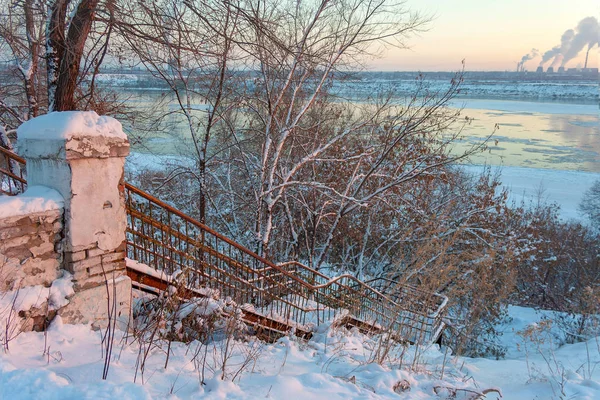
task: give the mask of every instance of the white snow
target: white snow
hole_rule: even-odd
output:
[[[177,284],[176,280],[180,275],[182,271],[180,270],[174,271],[174,274],[169,274],[164,271],[160,271],[146,265],[135,260],[130,259],[126,257],[126,266],[131,269],[142,273],[162,280],[168,283],[173,283]],[[207,288],[198,288],[193,290],[197,295],[208,297],[218,297],[218,290]],[[146,286],[142,284],[142,286],[152,290],[152,287]]]
[[[193,167],[194,163],[193,159],[184,156],[174,155],[160,155],[147,153],[131,152],[127,158],[125,167],[127,172],[136,174],[144,170],[157,171],[165,171],[176,166],[180,166]]]
[[[116,85],[131,84],[135,84],[139,83],[140,79],[145,77],[139,75],[133,74],[121,74],[101,73],[96,76],[96,80],[103,83],[107,84]]]
[[[44,303],[48,302],[48,310],[57,310],[65,306],[69,303],[68,298],[74,294],[72,278],[72,275],[66,271],[62,271],[62,276],[54,281],[50,287],[45,287],[40,285],[32,286],[25,286],[15,290],[4,292],[0,294],[0,326],[4,329],[7,324],[7,320],[10,316],[11,309],[17,312],[30,310],[32,308],[40,308]]]
[[[64,204],[64,199],[56,190],[43,186],[29,186],[25,192],[16,196],[0,196],[0,218],[4,218],[43,212],[51,210],[61,209]]]
[[[65,306],[69,303],[68,298],[74,294],[73,283],[71,274],[63,270],[62,277],[58,279],[53,281],[51,286],[48,292],[48,302],[50,310],[57,310]]]
[[[17,135],[20,140],[27,139],[47,139],[51,140],[70,139],[74,136],[80,136],[93,137],[97,136],[127,139],[126,135],[123,131],[121,123],[112,117],[106,116],[99,116],[95,111],[65,111],[63,112],[53,112],[37,117],[22,124],[17,131]]]
[[[170,282],[174,280],[174,277],[164,271],[159,271],[144,264],[138,262],[132,259],[126,258],[126,265],[127,267],[145,274],[161,279],[167,282]]]
[[[513,320],[505,325],[505,342],[510,348],[506,359],[496,360],[455,357],[434,345],[429,348],[409,347],[404,354],[392,351],[391,362],[382,366],[371,361],[377,346],[377,341],[357,332],[322,324],[309,343],[286,337],[271,345],[255,341],[218,341],[209,343],[206,350],[200,342],[172,343],[167,368],[165,364],[167,343],[150,350],[143,378],[136,369],[140,348],[137,343],[117,332],[107,380],[102,380],[103,358],[102,331],[92,331],[89,325],[64,325],[58,316],[46,333],[23,333],[9,342],[9,351],[0,352],[0,398],[15,400],[36,398],[43,399],[113,398],[128,399],[287,399],[416,399],[449,398],[450,388],[480,391],[487,388],[500,388],[504,399],[521,400],[561,398],[557,393],[562,387],[568,399],[589,400],[600,398],[600,349],[597,338],[581,343],[559,347],[556,343],[547,345],[549,366],[531,342],[525,352],[525,344],[517,332],[540,323],[543,317],[553,317],[551,312],[539,313],[527,308],[512,307],[508,310]],[[393,386],[403,380],[411,389],[398,394],[393,391]],[[193,354],[206,355],[206,363],[193,363]],[[226,348],[229,358],[223,370],[223,359]],[[496,393],[489,393],[486,399],[498,399]],[[456,398],[466,399],[466,392],[459,392]],[[219,379],[224,369],[226,380]]]
[[[538,198],[547,203],[555,203],[559,205],[561,217],[566,220],[583,220],[582,216],[577,209],[585,192],[592,186],[595,181],[600,179],[600,174],[588,172],[559,170],[504,166],[505,167],[491,167],[500,169],[502,186],[510,190],[509,201],[514,201],[518,206],[523,200],[526,204],[536,203]],[[466,165],[462,167],[469,172],[476,174],[481,172],[484,167],[475,165]]]

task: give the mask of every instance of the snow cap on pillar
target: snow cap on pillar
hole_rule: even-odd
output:
[[[129,147],[127,136],[123,131],[121,123],[112,117],[106,116],[99,116],[95,111],[68,111],[64,112],[54,112],[37,117],[22,124],[17,131],[19,153],[24,157],[37,158],[53,158],[60,157],[66,159],[70,159],[86,157],[97,157],[101,158],[128,155]]]

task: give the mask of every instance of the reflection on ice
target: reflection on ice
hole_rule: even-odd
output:
[[[514,166],[526,166],[564,170],[574,170],[600,172],[600,135],[598,131],[599,120],[597,106],[513,101],[483,100],[470,100],[468,106],[474,108],[464,108],[464,114],[476,120],[465,129],[465,142],[470,143],[480,140],[483,136],[490,133],[498,123],[499,129],[494,137],[499,143],[490,147],[488,152],[471,158],[471,162],[483,164]],[[557,113],[559,109],[572,111],[572,113]],[[501,110],[496,109],[476,108],[480,106],[501,108]]]

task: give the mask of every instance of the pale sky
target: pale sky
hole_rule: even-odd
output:
[[[534,47],[542,53],[561,43],[561,36],[566,30],[575,28],[581,19],[592,16],[598,18],[600,7],[599,0],[407,0],[406,4],[412,9],[434,16],[429,30],[409,39],[408,43],[412,49],[404,50],[393,49],[387,51],[382,59],[370,61],[371,68],[377,70],[412,70],[433,71],[456,70],[461,67],[461,60],[466,59],[466,70],[516,70],[517,62]],[[596,45],[590,52],[588,67],[598,67],[598,48]],[[586,51],[582,51],[577,58],[570,61],[565,67],[583,66]],[[525,63],[525,68],[530,71],[535,71],[541,60],[540,56]]]

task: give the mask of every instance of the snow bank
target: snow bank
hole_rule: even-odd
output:
[[[56,190],[43,186],[30,186],[24,193],[17,196],[0,196],[0,218],[5,218],[15,216],[25,215],[52,210],[56,210],[62,208],[64,204],[64,199]]]
[[[125,333],[116,332],[115,348],[107,380],[101,380],[104,366],[102,331],[93,332],[89,326],[62,324],[58,316],[46,334],[33,332],[23,333],[10,342],[10,352],[0,352],[0,397],[14,400],[40,398],[197,399],[253,399],[260,398],[283,399],[417,399],[450,398],[449,388],[465,389],[456,398],[468,399],[466,390],[479,391],[491,387],[500,387],[505,399],[521,400],[558,398],[556,383],[564,383],[565,397],[586,400],[600,399],[600,368],[595,368],[600,361],[596,340],[562,347],[547,355],[563,368],[564,376],[553,375],[541,355],[531,352],[527,355],[519,349],[518,335],[512,335],[507,344],[513,347],[507,360],[472,359],[447,355],[435,345],[428,348],[391,349],[391,363],[383,366],[370,361],[377,348],[377,338],[368,337],[355,330],[336,329],[326,324],[320,326],[310,343],[284,337],[272,346],[252,340],[244,341],[193,342],[188,345],[177,342],[171,343],[168,365],[165,367],[165,348],[148,352],[143,378],[138,371],[140,348],[136,341],[121,340]],[[511,307],[509,312],[515,322],[506,326],[506,332],[519,330],[541,318],[533,310]],[[411,388],[397,393],[393,388],[402,381]],[[224,346],[227,346],[227,366],[223,365]],[[194,353],[206,358],[203,363],[199,356],[193,363]],[[498,395],[490,394],[485,399],[497,399]],[[226,380],[219,379],[224,367]],[[243,366],[250,355],[250,363]],[[236,375],[239,368],[244,370]]]
[[[25,286],[13,291],[3,292],[0,296],[0,310],[3,311],[0,315],[0,326],[5,326],[5,320],[8,316],[8,310],[14,309],[14,311],[26,311],[32,308],[39,308],[47,301],[49,310],[57,310],[63,307],[69,303],[68,298],[74,294],[72,276],[68,271],[63,271],[62,277],[54,281],[50,287],[45,287],[40,285],[32,286]]]
[[[70,139],[74,136],[78,136],[95,137],[95,136],[127,139],[126,135],[123,131],[121,123],[112,117],[106,116],[99,116],[95,111],[67,111],[63,112],[54,112],[37,117],[22,124],[17,131],[18,140],[29,139],[47,139],[51,140]]]

